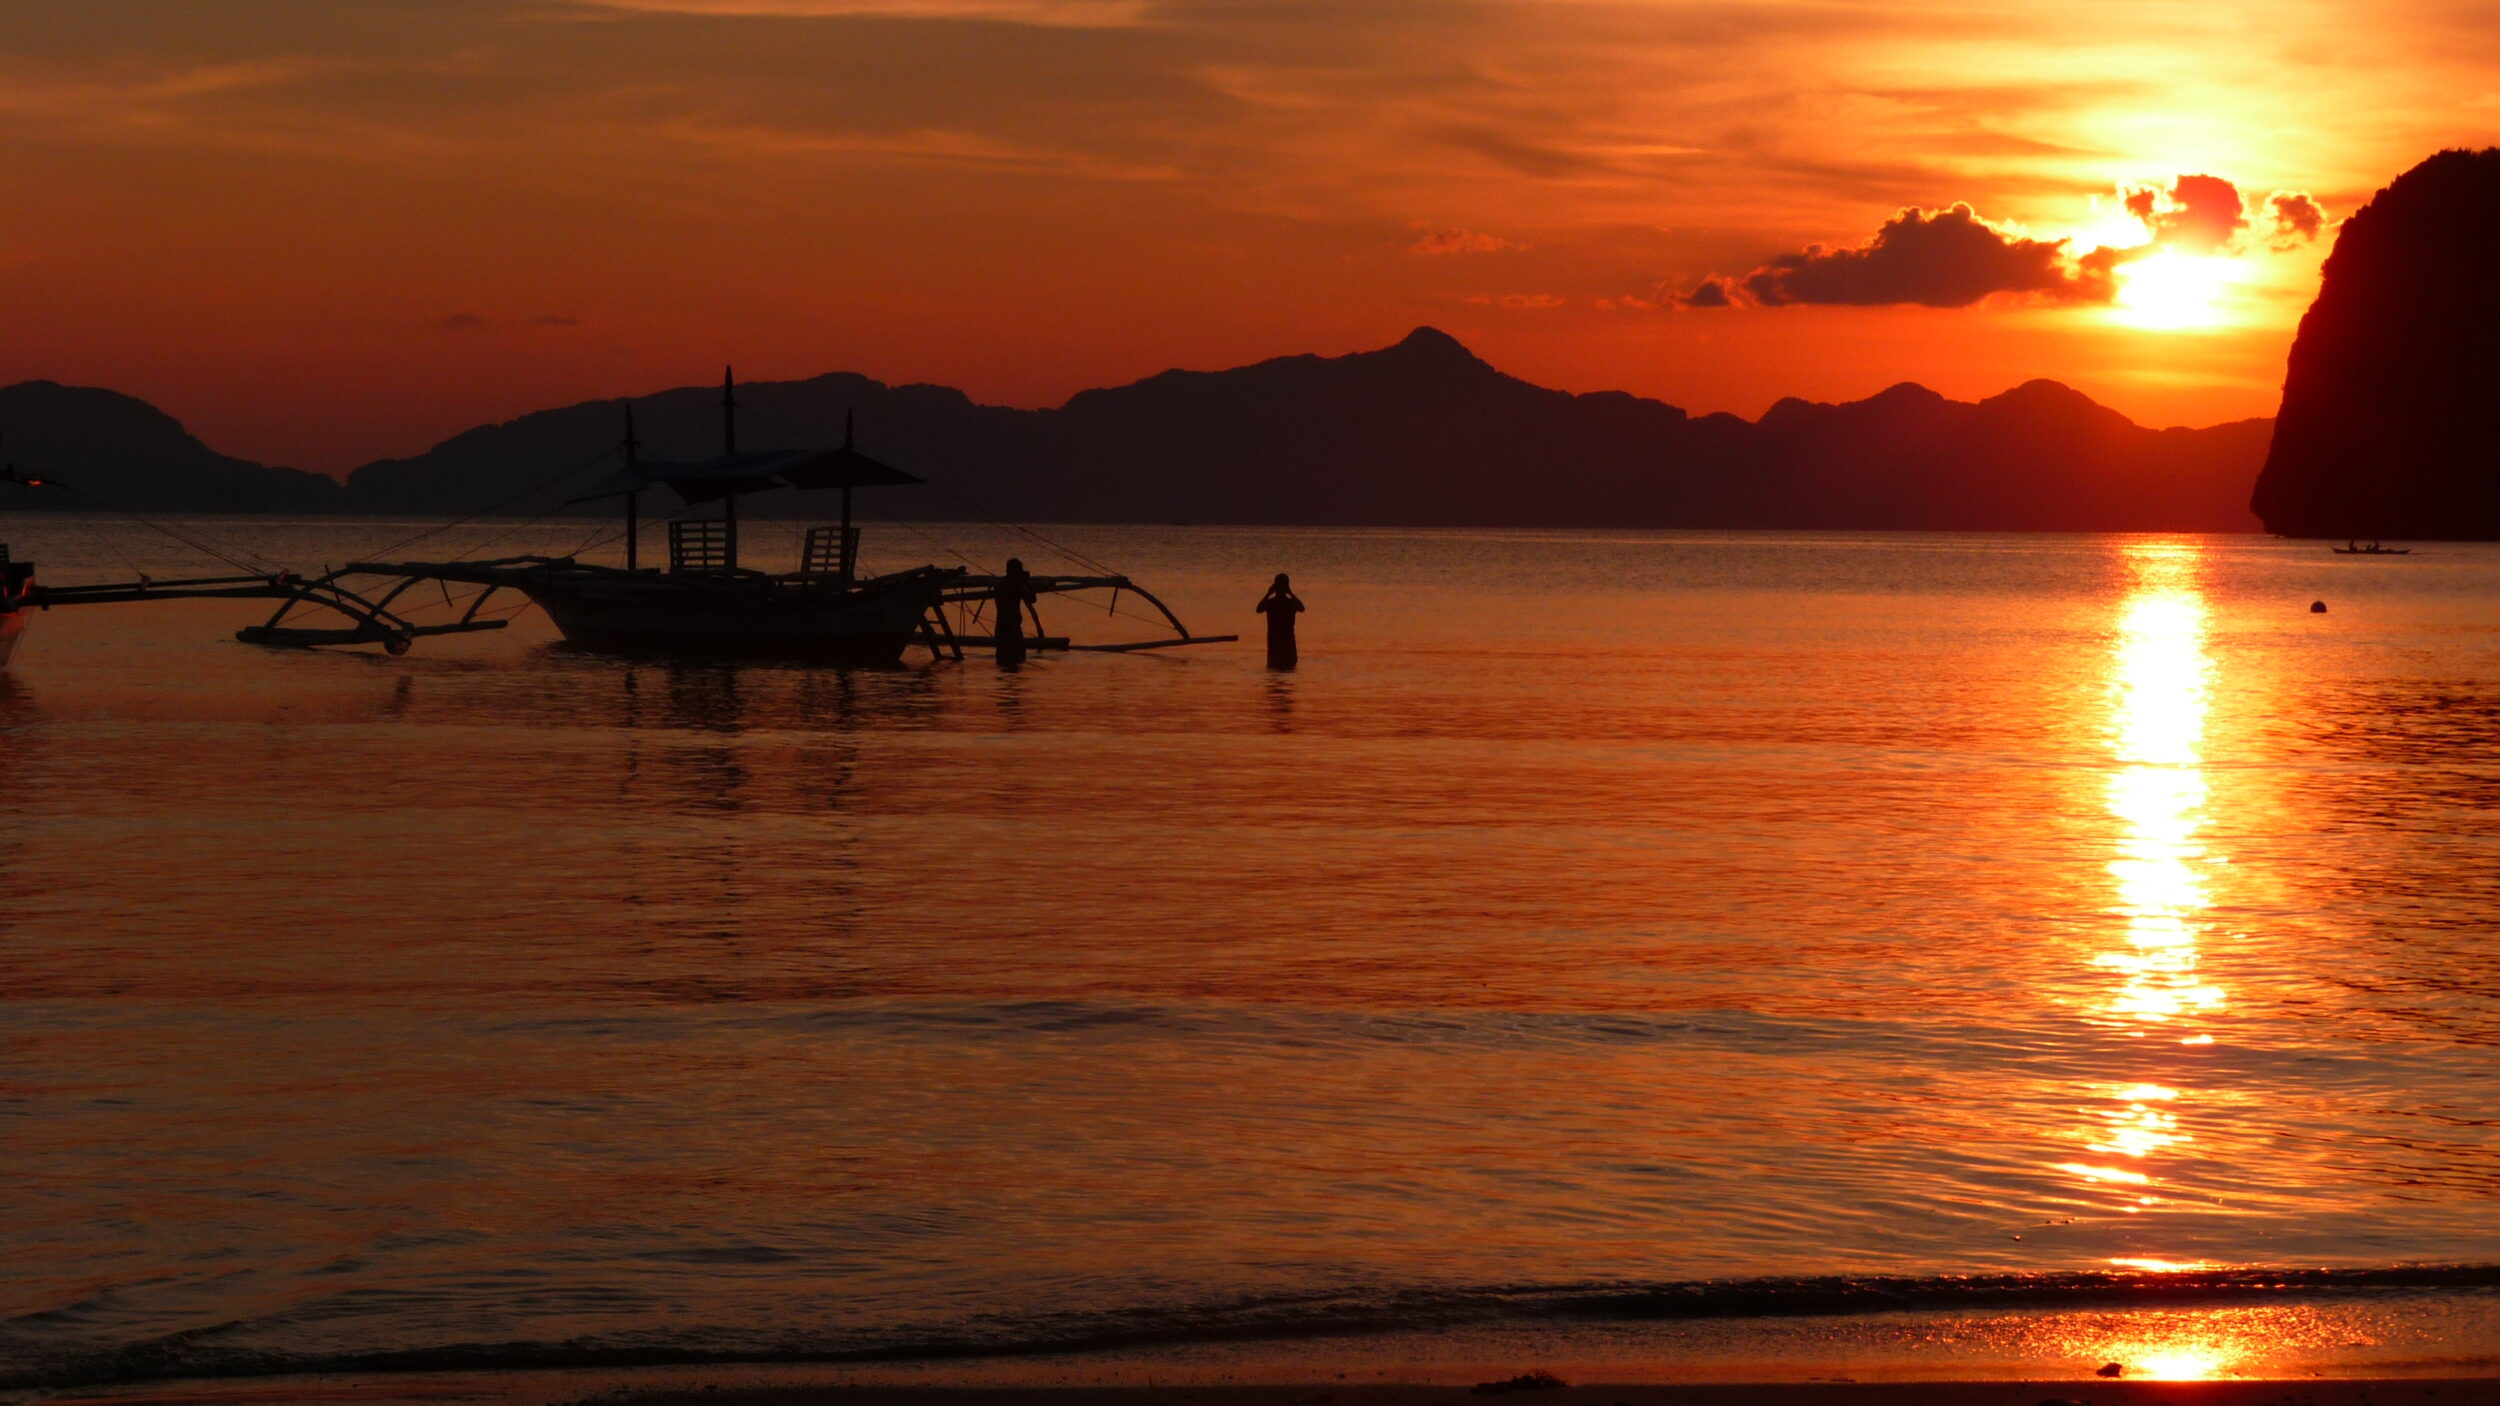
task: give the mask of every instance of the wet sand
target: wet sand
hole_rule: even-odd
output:
[[[358,1406],[443,1406],[447,1403],[511,1403],[520,1406],[2479,1406],[2500,1401],[2500,1377],[2173,1381],[1854,1382],[1596,1385],[1486,1395],[1462,1386],[1428,1384],[1175,1386],[932,1387],[867,1384],[831,1377],[797,1381],[778,1371],[769,1382],[744,1372],[666,1370],[664,1385],[639,1374],[554,1372],[293,1377],[179,1382],[24,1397],[54,1406],[240,1406],[305,1406],[313,1402]]]

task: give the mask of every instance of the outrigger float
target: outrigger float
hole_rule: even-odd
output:
[[[509,618],[486,608],[501,592],[515,592],[544,611],[570,645],[587,650],[645,657],[763,659],[852,666],[893,666],[916,644],[948,660],[1007,641],[1009,650],[1126,652],[1235,641],[1236,635],[1194,635],[1165,603],[1125,575],[980,574],[967,567],[921,566],[882,575],[861,575],[852,507],[854,490],[924,482],[861,453],[849,442],[832,450],[738,451],[734,388],[724,380],[725,453],[712,459],[686,463],[642,461],[627,410],[623,465],[570,503],[616,498],[625,506],[625,565],[616,567],[566,557],[522,556],[485,560],[355,562],[311,577],[289,572],[68,586],[23,586],[22,604],[36,608],[200,598],[275,599],[281,603],[268,621],[236,632],[242,643],[289,648],[373,645],[404,655],[419,638],[503,629]],[[736,502],[743,495],[779,488],[840,490],[841,522],[807,529],[797,570],[775,574],[748,568],[740,559]],[[1124,593],[1152,607],[1173,634],[1134,642],[1081,643],[1043,627],[1038,598],[1108,591],[1113,613]],[[664,487],[689,506],[718,501],[721,517],[669,520],[667,570],[640,565],[640,495]],[[410,616],[409,592],[434,583],[457,617],[428,623]],[[22,623],[15,610],[0,616],[0,664]],[[12,474],[9,480],[33,486],[61,486]],[[478,588],[455,603],[452,584]],[[1011,609],[1016,623],[999,629],[1000,614]]]

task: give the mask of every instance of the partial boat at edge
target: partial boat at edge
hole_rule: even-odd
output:
[[[34,572],[33,564],[13,560],[5,543],[0,545],[0,667],[6,667],[27,624],[26,594]]]

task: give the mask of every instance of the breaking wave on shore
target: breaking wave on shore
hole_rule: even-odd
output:
[[[0,1322],[0,1390],[61,1389],[189,1378],[727,1365],[943,1363],[1325,1338],[1424,1335],[1488,1328],[1565,1330],[1575,1325],[1913,1313],[1960,1315],[1997,1312],[2212,1308],[2290,1302],[2353,1301],[2399,1294],[2484,1297],[2500,1290],[2500,1264],[2353,1268],[2250,1268],[1916,1277],[1797,1277],[1642,1284],[1521,1285],[1269,1296],[1223,1302],[916,1325],[879,1332],[770,1337],[731,1327],[591,1336],[557,1341],[469,1341],[314,1352],[252,1345],[285,1339],[302,1323],[356,1313],[350,1305],[316,1302],[276,1320],[222,1322],[130,1343],[99,1342],[94,1330],[112,1314],[104,1297]]]

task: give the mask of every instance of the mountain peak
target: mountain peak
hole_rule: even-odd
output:
[[[2059,381],[2045,378],[2032,378],[2002,392],[2000,396],[2019,396],[2036,399],[2090,400],[2087,395]]]
[[[1905,407],[1926,407],[1942,403],[1945,398],[1939,393],[1917,382],[1903,381],[1890,386],[1870,398],[1866,403]]]
[[[1427,325],[1417,327],[1398,343],[1386,350],[1405,357],[1482,365],[1481,359],[1453,336],[1436,328]]]
[[[2131,424],[2122,413],[2102,405],[2083,392],[2055,380],[2035,378],[1981,401],[1983,407],[2033,414],[2061,414],[2108,419]]]

